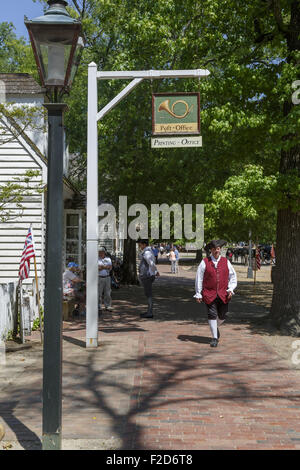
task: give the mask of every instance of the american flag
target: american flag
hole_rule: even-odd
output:
[[[24,247],[20,264],[19,273],[19,277],[20,281],[21,281],[29,277],[30,271],[30,259],[35,256],[35,252],[34,247],[32,230],[30,226],[28,233],[26,237]]]
[[[257,270],[260,270],[261,266],[261,262],[259,250],[260,249],[256,248],[256,266]]]

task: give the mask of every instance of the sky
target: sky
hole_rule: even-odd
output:
[[[32,0],[0,0],[0,22],[12,22],[16,28],[15,32],[18,37],[23,36],[28,40],[28,35],[27,30],[24,24],[24,14],[30,19],[43,15],[43,6],[39,1],[35,2]]]

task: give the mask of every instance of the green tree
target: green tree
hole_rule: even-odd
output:
[[[99,169],[101,198],[115,200],[118,194],[127,194],[131,202],[200,202],[208,204],[206,222],[206,235],[224,232],[231,236],[238,236],[238,225],[231,230],[218,215],[224,206],[229,220],[237,212],[236,200],[243,204],[244,211],[238,214],[243,235],[250,220],[254,224],[256,219],[258,231],[263,208],[269,221],[277,212],[276,271],[271,314],[277,327],[297,336],[300,332],[299,292],[300,288],[300,255],[297,249],[300,237],[299,188],[299,125],[300,107],[292,103],[292,83],[299,78],[300,0],[187,0],[183,2],[176,0],[88,0],[84,2],[73,1],[73,14],[82,15],[87,46],[80,71],[69,101],[71,110],[67,119],[71,145],[85,160],[86,72],[87,63],[93,60],[101,70],[209,68],[211,76],[198,84],[193,80],[165,80],[142,84],[99,124]],[[165,151],[151,150],[149,143],[151,128],[151,91],[201,91],[203,149]],[[124,84],[117,82],[100,82],[99,108],[117,94]],[[265,180],[267,199],[261,198],[250,184],[242,187],[250,167],[257,172],[260,188]],[[271,224],[259,236],[266,237],[273,230]]]
[[[276,211],[272,206],[276,197],[277,182],[276,175],[264,176],[263,167],[254,165],[247,165],[241,174],[229,177],[222,188],[213,191],[211,204],[207,204],[208,218],[213,237],[218,237],[222,236],[229,241],[246,240],[248,239],[249,230],[251,229],[253,240],[266,243],[275,240],[276,226]]]
[[[19,38],[18,39],[14,31],[14,27],[12,23],[2,22],[0,25],[0,73],[30,73],[38,80],[38,75],[32,50],[30,46],[23,37]]]

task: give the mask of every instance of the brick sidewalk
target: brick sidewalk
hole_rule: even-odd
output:
[[[253,318],[265,316],[265,309],[249,302],[242,296],[236,295],[231,306],[231,311],[227,324],[222,327],[220,345],[216,349],[209,346],[210,334],[206,319],[205,306],[196,304],[192,299],[194,273],[181,269],[179,276],[169,275],[169,265],[161,265],[160,270],[164,275],[154,284],[155,300],[155,319],[139,319],[139,313],[145,310],[143,291],[140,287],[123,288],[113,292],[114,313],[106,312],[99,325],[100,346],[98,350],[85,350],[85,323],[66,323],[64,328],[63,413],[63,436],[64,440],[79,439],[87,442],[102,441],[104,447],[108,441],[111,448],[146,449],[300,449],[300,386],[299,371],[290,369],[262,339],[255,329]],[[42,374],[41,349],[38,345],[29,352],[7,355],[7,368],[18,366],[24,357],[24,369],[0,390],[0,420],[6,427],[6,440],[17,441],[24,448],[38,447],[41,434],[41,386]]]

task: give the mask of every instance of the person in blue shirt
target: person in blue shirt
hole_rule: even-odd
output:
[[[155,257],[156,263],[157,265],[158,261],[158,257],[159,251],[157,247],[155,246],[153,246],[152,249],[152,251]]]

